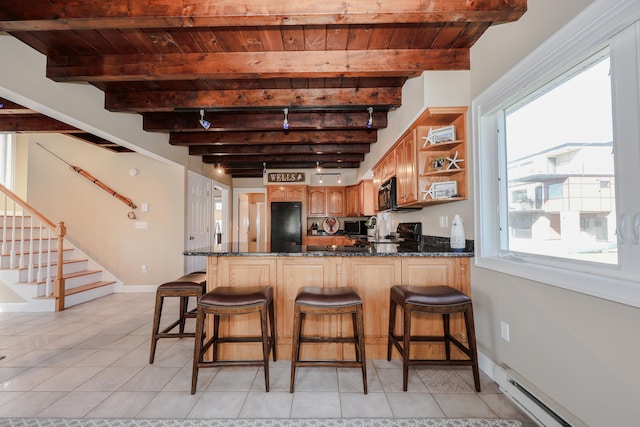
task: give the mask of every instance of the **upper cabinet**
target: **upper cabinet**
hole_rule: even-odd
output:
[[[374,184],[376,188],[395,174],[397,181],[397,202],[399,206],[426,205],[467,199],[467,172],[465,167],[466,151],[466,117],[467,107],[436,107],[427,109],[407,130],[387,153],[373,168]]]
[[[274,201],[305,201],[306,197],[306,186],[267,186],[267,197],[269,202]]]
[[[345,191],[346,203],[346,216],[350,217],[369,216],[375,213],[373,204],[374,194],[372,180],[364,180],[355,185],[347,186]]]
[[[310,187],[308,191],[308,216],[331,216],[342,217],[346,215],[346,202],[345,187],[339,187]]]

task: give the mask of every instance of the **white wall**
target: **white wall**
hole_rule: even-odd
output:
[[[477,335],[480,351],[496,362],[508,365],[586,423],[595,426],[624,426],[637,425],[640,414],[638,387],[640,383],[640,371],[636,367],[640,346],[635,329],[640,322],[640,310],[627,306],[492,271],[474,267],[471,272]],[[527,12],[520,21],[490,28],[472,49],[471,94],[476,96],[589,4],[586,0],[563,2],[548,0],[530,0]],[[511,342],[500,339],[500,320],[510,323]]]
[[[67,228],[67,238],[128,286],[137,285],[156,285],[175,278],[183,273],[183,259],[185,187],[184,169],[178,165],[163,163],[137,153],[114,153],[61,134],[31,134],[27,136],[28,152],[28,167],[27,198],[29,203],[54,222],[64,221]],[[69,163],[82,169],[121,195],[130,199],[139,207],[134,211],[138,219],[128,219],[129,207],[70,168],[36,144],[41,144]],[[147,223],[148,229],[135,229],[136,222]],[[149,210],[146,214],[140,210],[143,202],[148,204]],[[128,172],[134,167],[139,173],[133,176]],[[149,273],[142,273],[142,265],[146,265]]]

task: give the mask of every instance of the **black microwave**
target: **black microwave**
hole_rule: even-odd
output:
[[[366,221],[362,221],[356,220],[358,221],[344,221],[344,228],[345,234],[350,235],[367,235],[367,230],[365,225]]]
[[[397,184],[396,177],[394,176],[380,186],[378,192],[378,212],[391,211],[398,212],[419,210],[421,207],[399,207],[397,203]]]

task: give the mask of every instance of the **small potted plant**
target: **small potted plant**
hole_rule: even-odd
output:
[[[371,216],[364,224],[366,228],[367,226],[367,236],[370,237],[375,237],[375,236],[377,229],[377,217],[375,216]]]

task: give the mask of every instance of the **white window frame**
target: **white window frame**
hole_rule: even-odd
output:
[[[640,307],[640,231],[634,223],[640,221],[640,198],[635,187],[640,180],[640,126],[637,121],[640,116],[640,0],[596,0],[579,15],[472,101],[472,131],[473,135],[476,249],[475,266],[508,274],[633,306]],[[557,258],[531,256],[521,257],[499,249],[505,247],[506,223],[501,223],[500,206],[506,206],[506,159],[500,147],[504,144],[504,109],[609,45],[612,71],[612,95],[614,122],[614,148],[616,152],[616,203],[619,244],[619,264],[615,266],[578,262]]]
[[[14,191],[15,179],[15,134],[11,133],[0,133],[0,183],[2,184],[10,190]]]

